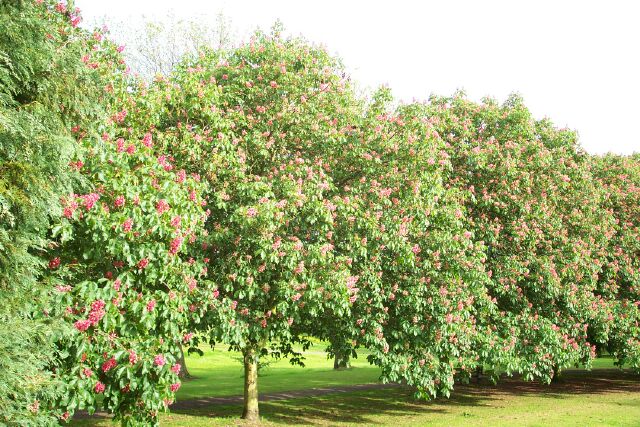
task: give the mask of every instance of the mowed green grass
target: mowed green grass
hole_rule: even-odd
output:
[[[268,366],[261,370],[259,380],[259,389],[261,393],[306,389],[318,387],[332,387],[356,384],[376,383],[381,371],[367,362],[365,353],[360,353],[358,358],[352,360],[352,369],[341,371],[333,370],[333,360],[327,359],[325,344],[318,343],[312,345],[305,353],[304,368],[296,365],[292,365],[286,360],[279,360],[267,359]],[[187,357],[186,363],[190,373],[195,379],[184,382],[177,395],[177,400],[213,396],[218,397],[243,395],[243,367],[240,362],[241,354],[237,352],[229,352],[226,346],[218,346],[215,351],[205,350],[204,356],[192,355]]]
[[[596,361],[592,372],[565,372],[560,383],[549,386],[512,380],[501,381],[497,386],[486,384],[458,385],[450,399],[438,399],[428,402],[414,400],[411,390],[399,387],[278,400],[261,402],[262,425],[363,425],[438,426],[640,426],[640,376],[626,372],[612,371],[611,359],[603,358]],[[352,370],[333,371],[331,360],[327,360],[322,343],[308,350],[305,368],[290,365],[287,361],[272,362],[259,379],[260,393],[307,389],[317,387],[333,387],[376,382],[380,371],[368,365],[364,354],[354,361]],[[207,351],[203,357],[191,356],[186,360],[190,371],[197,378],[185,383],[179,393],[179,400],[201,397],[241,396],[243,375],[238,354],[219,348],[215,352]],[[241,404],[227,404],[187,409],[179,409],[161,416],[161,425],[169,427],[225,425],[248,425],[238,418],[242,410]],[[71,425],[113,427],[113,423],[104,419],[75,420]]]

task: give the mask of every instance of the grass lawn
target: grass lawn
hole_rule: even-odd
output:
[[[611,360],[605,358],[595,361],[593,372],[565,372],[561,383],[548,386],[511,379],[504,380],[496,386],[485,384],[458,385],[450,399],[439,399],[430,402],[414,401],[411,390],[402,387],[327,394],[261,402],[261,413],[263,425],[336,425],[457,426],[557,426],[640,426],[640,376],[613,370]],[[375,382],[379,374],[378,368],[368,366],[365,355],[354,361],[352,370],[332,371],[332,360],[327,360],[320,343],[309,349],[305,368],[290,365],[287,361],[272,362],[260,376],[259,387],[262,393],[307,389],[315,387],[332,387]],[[215,352],[207,351],[204,357],[190,356],[187,361],[190,372],[197,378],[186,382],[179,393],[179,400],[208,396],[224,397],[242,395],[242,374],[241,364],[236,359],[239,355],[218,348]],[[172,413],[161,415],[161,425],[169,427],[224,425],[247,425],[238,418],[242,409],[240,402],[187,409],[175,409]],[[74,421],[71,425],[84,426],[114,426],[108,419],[87,419]]]
[[[333,360],[328,360],[325,352],[326,344],[314,344],[305,353],[305,367],[291,365],[287,360],[280,360],[276,361],[268,359],[269,365],[260,372],[259,383],[259,390],[263,393],[304,389],[319,387],[327,387],[369,383],[377,382],[381,371],[367,362],[365,352],[361,353],[359,358],[352,360],[352,369],[344,371],[333,371]],[[184,382],[177,396],[178,400],[207,396],[234,396],[243,394],[243,380],[244,376],[240,353],[227,351],[227,346],[218,346],[215,351],[206,350],[204,356],[192,355],[188,357],[186,363],[190,373],[195,379]]]

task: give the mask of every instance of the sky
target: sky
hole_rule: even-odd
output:
[[[512,92],[520,93],[536,118],[550,117],[557,126],[577,129],[583,147],[590,153],[614,152],[624,154],[640,151],[640,59],[639,51],[640,29],[637,20],[640,15],[640,2],[632,0],[583,1],[561,0],[487,0],[393,1],[325,0],[319,1],[217,0],[75,0],[86,22],[95,22],[103,17],[135,23],[148,19],[165,19],[168,14],[214,24],[216,14],[221,13],[229,19],[237,38],[245,41],[257,27],[268,29],[279,19],[289,34],[300,35],[340,56],[353,78],[364,88],[375,88],[381,85],[389,86],[397,98],[406,101],[427,99],[430,94],[449,95],[458,89],[464,90],[471,99],[478,100],[487,95],[502,101]]]

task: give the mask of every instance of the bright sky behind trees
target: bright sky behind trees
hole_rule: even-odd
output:
[[[256,27],[268,28],[278,19],[283,22],[287,31],[325,45],[329,51],[340,55],[356,81],[366,88],[374,88],[382,84],[390,86],[396,96],[403,100],[426,99],[430,94],[449,95],[457,89],[464,89],[473,100],[488,95],[503,101],[510,92],[519,92],[537,117],[549,116],[557,125],[578,129],[583,147],[591,153],[640,151],[640,136],[635,125],[640,117],[640,62],[637,58],[637,44],[640,39],[640,27],[636,24],[640,11],[640,3],[631,0],[591,1],[560,1],[544,0],[523,2],[458,0],[448,1],[337,1],[182,0],[178,2],[167,0],[112,0],[108,1],[76,0],[87,22],[100,22],[101,17],[142,21],[141,17],[163,20],[170,11],[177,16],[215,23],[215,15],[221,12],[229,19],[238,38],[243,40]]]

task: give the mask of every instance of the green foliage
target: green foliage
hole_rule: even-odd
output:
[[[332,122],[334,115],[323,114],[341,108],[344,102],[339,93],[342,84],[336,71],[338,64],[324,52],[295,40],[287,41],[258,34],[251,43],[228,53],[210,52],[179,68],[170,81],[158,81],[149,92],[164,106],[157,119],[165,137],[160,139],[180,167],[202,174],[210,184],[208,232],[209,276],[218,287],[222,310],[209,312],[212,338],[226,342],[240,349],[254,348],[265,352],[270,348],[280,356],[294,355],[291,344],[303,338],[295,326],[330,309],[344,313],[348,304],[345,265],[333,254],[334,206],[330,200],[333,184],[318,154],[319,147],[341,137],[333,132],[340,126]]]
[[[609,154],[601,157],[594,157],[594,174],[605,191],[604,208],[611,212],[615,219],[615,234],[610,241],[601,286],[603,294],[611,301],[612,306],[609,316],[612,323],[610,339],[606,349],[617,358],[620,365],[627,365],[640,371],[640,198],[640,155],[622,156]]]
[[[52,317],[38,321],[30,319],[30,312],[40,310],[33,297],[38,293],[40,273],[44,264],[42,255],[47,249],[47,233],[50,221],[60,213],[60,196],[70,190],[78,177],[69,163],[79,152],[71,132],[72,126],[77,124],[85,126],[101,115],[102,107],[97,101],[102,83],[101,73],[81,60],[98,41],[76,27],[78,18],[71,4],[63,8],[52,1],[1,1],[0,6],[0,137],[0,312],[2,351],[0,355],[2,375],[0,391],[0,423],[23,424],[46,424],[53,422],[50,413],[46,412],[47,402],[54,398],[54,383],[46,368],[54,354],[50,335],[61,328]]]
[[[555,128],[549,120],[536,121],[517,95],[500,105],[489,99],[475,104],[460,94],[394,108],[391,92],[382,88],[367,101],[357,96],[338,59],[299,39],[283,39],[277,26],[270,35],[258,33],[245,45],[230,50],[205,50],[181,62],[170,76],[156,78],[150,86],[129,77],[120,50],[96,33],[78,29],[79,16],[73,5],[48,1],[0,1],[0,246],[0,424],[47,426],[79,409],[107,409],[126,425],[158,425],[158,413],[168,408],[178,387],[180,345],[198,345],[199,334],[243,353],[245,362],[269,354],[301,365],[310,335],[332,341],[328,352],[342,357],[366,347],[368,361],[380,367],[383,381],[401,381],[415,387],[421,397],[449,395],[456,379],[467,380],[477,366],[549,382],[558,370],[576,364],[590,364],[599,348],[608,350],[620,364],[640,369],[640,157],[591,157],[581,151],[575,132]]]
[[[83,159],[74,162],[87,185],[80,194],[70,193],[64,196],[62,214],[51,230],[56,244],[50,255],[48,287],[40,301],[47,301],[46,314],[60,316],[75,331],[55,337],[59,352],[56,362],[56,374],[64,382],[57,405],[68,416],[78,409],[108,409],[126,425],[155,425],[159,411],[165,410],[180,385],[178,375],[182,367],[176,363],[180,345],[191,341],[190,325],[198,321],[211,296],[201,279],[206,271],[201,258],[193,258],[191,249],[201,236],[206,215],[202,195],[205,187],[197,175],[190,176],[173,166],[167,156],[155,153],[153,129],[132,126],[127,108],[135,109],[134,82],[127,78],[115,47],[108,44],[95,52],[111,81],[105,88],[104,105],[111,115],[93,128],[95,136],[80,127],[74,128],[78,144],[85,148]]]
[[[491,278],[487,289],[500,310],[484,322],[482,327],[510,341],[506,343],[491,342],[492,351],[485,356],[488,365],[522,373],[526,379],[538,378],[549,382],[555,370],[578,363],[588,363],[595,355],[595,344],[607,342],[610,325],[607,300],[601,295],[598,282],[606,256],[607,243],[613,232],[613,218],[601,208],[602,192],[591,174],[588,156],[580,151],[575,133],[565,129],[556,129],[547,121],[535,121],[521,99],[514,96],[501,105],[490,99],[478,105],[458,94],[452,98],[433,98],[428,105],[411,107],[422,111],[445,141],[453,166],[449,184],[469,193],[466,203],[475,238],[486,245],[486,268]]]

